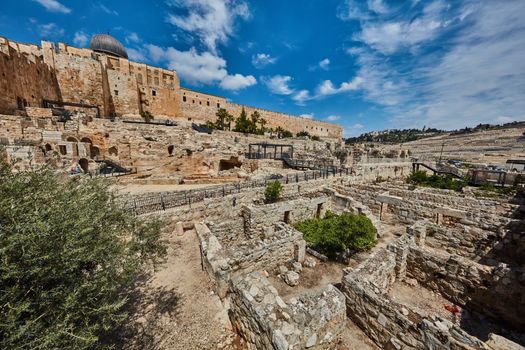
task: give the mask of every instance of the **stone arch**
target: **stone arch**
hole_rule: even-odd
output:
[[[93,143],[91,139],[87,137],[82,137],[84,138],[81,138],[80,142],[87,143],[93,144],[91,143]]]
[[[93,159],[99,156],[100,154],[100,149],[96,146],[90,146],[90,155],[92,159]]]
[[[115,146],[113,146],[108,149],[108,154],[111,156],[118,156],[118,148]]]
[[[53,149],[52,145],[48,143],[46,144],[45,145],[45,151],[48,152],[52,151]]]
[[[66,141],[71,142],[73,142],[78,143],[78,139],[72,136],[68,136],[70,137],[67,137]]]
[[[89,160],[85,158],[80,158],[82,159],[79,159],[78,163],[82,170],[86,173],[89,171]]]

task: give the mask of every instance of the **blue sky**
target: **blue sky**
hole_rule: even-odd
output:
[[[17,41],[37,43],[41,40],[62,41],[76,46],[87,47],[92,34],[109,32],[125,45],[132,59],[177,70],[182,86],[224,96],[236,102],[343,124],[346,136],[358,135],[363,132],[393,128],[432,127],[451,129],[483,123],[501,123],[525,119],[525,0],[454,1],[438,0],[338,0],[153,0],[71,1],[65,0],[3,0],[0,15],[0,35]]]

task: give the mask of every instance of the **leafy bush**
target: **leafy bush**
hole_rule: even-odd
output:
[[[265,191],[265,199],[266,203],[273,203],[277,201],[280,197],[282,189],[282,184],[278,181],[272,181],[267,184]]]
[[[320,141],[320,137],[316,135],[315,135],[311,137],[311,140],[316,141]]]
[[[145,122],[149,123],[150,121],[154,119],[153,113],[152,115],[149,111],[144,111],[140,113],[141,117],[145,120]]]
[[[413,171],[407,178],[407,183],[424,186],[442,189],[448,189],[457,191],[461,191],[463,187],[467,186],[468,182],[468,178],[459,179],[455,179],[450,175],[446,174],[446,175],[435,174],[430,176],[427,175],[425,171]]]
[[[312,219],[301,222],[295,225],[296,229],[303,233],[305,239],[309,245],[320,251],[330,257],[334,257],[336,253],[348,250],[355,251],[359,251],[372,248],[376,242],[376,229],[369,218],[363,215],[343,214],[339,216],[329,211],[328,211],[323,219]]]
[[[310,137],[310,133],[306,131],[300,131],[302,132],[298,132],[296,135],[296,137]]]
[[[110,191],[106,182],[81,178],[60,179],[49,169],[13,173],[10,166],[0,160],[0,306],[0,349],[103,349],[99,337],[127,318],[122,310],[126,302],[126,289],[147,264],[155,261],[166,252],[160,240],[161,224],[158,220],[144,221],[132,215],[119,204]]]

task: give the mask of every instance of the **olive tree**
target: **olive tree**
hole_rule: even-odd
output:
[[[99,342],[100,337],[125,320],[126,315],[122,310],[127,301],[126,295],[133,280],[147,265],[158,260],[165,254],[165,248],[160,238],[162,223],[156,219],[142,220],[132,215],[120,205],[104,181],[81,178],[61,178],[46,168],[31,171],[13,172],[10,166],[0,160],[0,315],[0,349],[99,349],[107,347]]]

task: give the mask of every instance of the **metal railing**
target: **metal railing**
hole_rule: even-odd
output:
[[[244,189],[264,187],[271,181],[278,181],[282,184],[290,184],[329,178],[330,177],[350,175],[352,172],[350,168],[341,168],[336,171],[322,170],[308,171],[279,177],[275,176],[269,176],[263,179],[246,181],[229,184],[213,186],[201,189],[162,193],[146,196],[137,196],[128,200],[124,203],[125,208],[132,211],[136,215],[168,210],[169,209],[187,205],[191,207],[192,204],[204,201],[209,198],[221,198],[233,194],[242,192]]]

